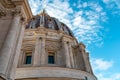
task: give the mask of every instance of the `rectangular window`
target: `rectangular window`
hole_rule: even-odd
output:
[[[32,53],[28,52],[30,53],[26,53],[25,60],[25,64],[31,64],[32,60]]]
[[[48,64],[55,64],[55,54],[51,52],[49,52],[48,55]]]
[[[85,75],[85,80],[89,80],[88,79]]]

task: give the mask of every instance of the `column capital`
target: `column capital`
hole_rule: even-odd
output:
[[[70,55],[69,50],[69,44],[68,46],[69,42],[67,41],[63,41],[62,39],[64,51],[66,58],[66,67],[71,68],[71,66]]]
[[[7,74],[0,73],[0,78],[1,78],[4,80],[4,79],[7,80],[13,80],[6,75]],[[1,80],[2,79],[0,79],[0,80]]]
[[[6,16],[6,14],[5,10],[1,9],[0,10],[0,18],[4,16]]]
[[[19,16],[23,17],[22,14],[23,16],[22,12],[21,7],[15,7],[17,8],[8,9],[4,8],[0,8],[0,18],[2,17],[6,17],[9,18],[7,17]],[[22,18],[22,20],[23,20],[23,19]]]
[[[15,9],[11,10],[12,15],[15,16],[20,15],[21,17],[22,14],[21,7],[16,7]]]
[[[79,43],[78,45],[80,50],[85,50],[86,47],[83,43]]]
[[[27,22],[26,18],[22,16],[21,15],[20,21],[23,26],[24,24],[23,28],[24,26],[26,29]]]

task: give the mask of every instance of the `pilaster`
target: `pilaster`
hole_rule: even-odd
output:
[[[4,27],[5,26],[5,32],[3,28],[3,33],[2,33],[5,38],[3,43],[3,40],[2,43],[0,47],[0,79],[1,77],[6,80],[12,80],[10,79],[15,80],[13,79],[14,77],[15,71],[18,63],[18,59],[20,52],[20,48],[21,46],[24,33],[24,31],[25,27],[22,27],[26,25],[21,25],[21,20],[24,20],[23,16],[24,18],[25,16],[26,20],[32,17],[32,14],[30,10],[29,5],[27,1],[28,0],[0,0],[0,20],[2,20],[1,24],[3,22],[4,22],[4,24],[2,24],[0,25]],[[5,25],[5,24],[6,21],[6,24],[9,24],[7,25]]]
[[[71,68],[71,63],[69,51],[68,46],[68,42],[67,42],[63,40],[62,43],[63,41],[63,47],[66,60],[66,67]]]
[[[47,55],[46,57],[45,45],[45,38],[43,36],[41,39],[41,48],[40,55],[41,53],[40,60],[41,62],[40,63],[41,65],[45,65],[47,63],[46,59]]]
[[[73,53],[71,43],[69,41],[68,48],[69,46],[69,51],[71,63],[72,68],[74,68],[74,64]]]
[[[13,19],[11,24],[10,27],[11,27],[7,35],[4,43],[0,53],[1,53],[0,56],[0,65],[1,63],[0,68],[0,72],[7,75],[8,77],[9,74],[8,73],[10,66],[11,68],[11,63],[13,59],[14,55],[13,57],[14,53],[14,49],[16,45],[16,43],[18,36],[20,22],[21,16],[20,17],[20,12],[18,9],[17,11],[15,10],[16,11],[12,12]]]
[[[20,31],[18,37],[16,48],[15,52],[14,55],[15,53],[14,58],[13,65],[12,66],[9,73],[10,74],[10,78],[13,80],[14,80],[15,76],[16,68],[17,67],[20,54],[21,50],[22,43],[24,35],[25,28],[25,24],[26,23],[22,22],[22,25],[18,26],[20,27]]]
[[[85,45],[82,43],[79,44],[79,49],[82,55],[84,67],[85,67],[85,71],[90,72],[90,68],[88,60],[88,58],[87,54],[85,50]]]
[[[89,53],[87,52],[85,52],[86,58],[86,64],[87,72],[91,73],[92,74],[93,74],[91,66],[89,59]]]
[[[39,66],[40,64],[40,50],[38,50],[42,48],[40,48],[41,44],[41,39],[37,38],[36,38],[35,51],[33,55],[33,66]]]

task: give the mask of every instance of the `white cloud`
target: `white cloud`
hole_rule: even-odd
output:
[[[109,8],[115,8],[117,6],[118,9],[120,9],[120,0],[103,0],[103,1],[107,6]]]
[[[78,8],[82,8],[82,5],[80,4],[76,7]]]
[[[107,4],[108,2],[109,4],[109,0],[103,0],[103,2]]]
[[[102,10],[102,8],[101,7],[97,7],[96,10],[97,12],[101,12]]]
[[[98,79],[99,80],[120,80],[120,73],[116,73],[118,72],[114,73],[109,70],[113,67],[114,67],[114,62],[112,61],[105,60],[100,58],[96,59],[97,58],[91,60],[91,61],[93,69],[94,72]]]
[[[84,2],[82,6],[85,8],[86,6],[87,8],[87,2]]]
[[[76,6],[78,4],[74,3],[73,2],[73,6]]]
[[[39,6],[43,6],[42,5],[43,2],[40,0],[34,0],[36,1],[32,0],[29,0],[29,3],[32,11],[34,15],[38,14],[38,13]]]
[[[99,71],[103,70],[107,70],[113,66],[113,61],[108,61],[101,59],[92,59],[91,63],[92,63],[93,68],[95,71],[98,70],[96,71],[101,70]]]
[[[73,26],[80,26],[79,24],[81,24],[85,22],[84,18],[80,17],[82,16],[78,16],[74,18],[73,21]],[[82,27],[83,26],[81,26],[81,27]]]
[[[98,79],[99,80],[120,80],[120,73],[113,73],[108,75],[110,76],[105,76],[105,73],[98,73],[96,74]]]
[[[120,9],[120,0],[115,0],[116,3],[119,9]]]

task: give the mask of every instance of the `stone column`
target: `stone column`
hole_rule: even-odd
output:
[[[76,54],[77,54],[74,50],[73,54],[74,64],[74,68],[77,69],[77,59]]]
[[[68,44],[69,48],[69,51],[70,57],[72,68],[74,68],[74,61],[73,56],[72,47],[70,43]]]
[[[19,28],[20,21],[20,17],[19,13],[15,12],[17,13],[14,12],[14,14],[12,22],[10,26],[11,27],[7,35],[4,43],[0,53],[0,73],[3,74],[4,77],[5,75],[7,76],[9,75],[6,75],[8,72],[7,72],[9,68],[11,63],[9,63],[13,61],[11,61],[14,53],[13,50],[14,52],[14,47],[18,37],[18,35],[17,35],[19,31],[18,32]]]
[[[91,66],[89,59],[89,53],[87,52],[83,53],[85,54],[86,59],[85,63],[86,61],[85,65],[86,63],[86,68],[87,72],[91,73],[92,74],[93,74]]]
[[[33,55],[33,66],[39,66],[40,64],[40,51],[39,53],[40,46],[39,48],[41,41],[38,37],[36,40],[35,49],[35,51]]]
[[[86,62],[87,60],[87,56],[85,50],[85,45],[82,43],[80,43],[78,48],[79,48],[80,53],[79,56],[80,56],[81,53],[82,59],[81,57],[81,62],[80,62],[82,66],[81,69],[85,71],[87,71],[88,63]]]
[[[66,60],[66,67],[71,68],[71,64],[69,52],[68,46],[68,42],[64,41],[63,42],[63,47],[64,45],[63,49],[64,47],[64,52]]]
[[[45,44],[45,38],[42,37],[41,42],[41,48],[40,55],[41,53],[40,60],[41,65],[45,65],[46,63],[46,57]]]
[[[23,24],[19,26],[21,28],[20,33],[18,37],[18,41],[15,53],[15,56],[13,64],[11,68],[10,75],[11,79],[14,80],[15,76],[15,74],[18,63],[21,50],[22,43],[24,35],[25,29],[25,23],[21,23]]]

